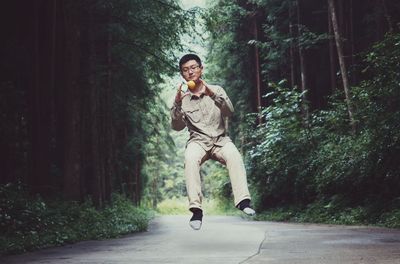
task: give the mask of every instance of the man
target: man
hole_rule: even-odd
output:
[[[191,227],[198,231],[201,227],[203,214],[202,209],[202,195],[201,186],[200,167],[202,163],[209,159],[216,160],[227,166],[231,182],[234,198],[235,206],[248,215],[254,215],[255,211],[250,206],[250,195],[248,190],[246,173],[243,161],[241,155],[231,140],[226,134],[225,127],[225,118],[232,115],[234,110],[231,102],[223,88],[219,86],[206,84],[202,79],[203,67],[200,58],[194,54],[187,54],[182,57],[179,62],[180,73],[187,82],[194,81],[195,86],[187,91],[182,93],[182,82],[179,86],[174,103],[171,109],[172,129],[179,131],[187,127],[190,133],[190,137],[187,143],[185,153],[185,167],[184,172],[186,180],[186,185],[189,202],[189,209],[193,214],[189,222]]]

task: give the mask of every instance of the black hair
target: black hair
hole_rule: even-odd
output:
[[[182,57],[179,62],[179,70],[181,70],[181,66],[187,62],[191,60],[195,60],[199,65],[199,66],[203,66],[202,65],[200,57],[195,54],[187,54],[183,56]]]

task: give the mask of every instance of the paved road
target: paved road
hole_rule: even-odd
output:
[[[164,216],[155,219],[151,224],[148,232],[130,235],[122,238],[102,241],[87,241],[69,245],[6,258],[0,258],[0,263],[9,264],[19,263],[30,264],[49,263],[53,264],[80,263],[88,264],[111,263],[119,264],[148,263],[178,263],[193,264],[202,263],[206,264],[239,263],[253,264],[257,263],[274,264],[391,264],[400,264],[400,230],[394,230],[378,228],[299,224],[248,221],[238,217],[216,216],[205,216],[202,231],[192,231],[188,225],[189,216]]]

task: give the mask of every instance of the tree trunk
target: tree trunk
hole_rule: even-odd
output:
[[[89,92],[88,95],[89,109],[88,116],[89,128],[86,135],[89,145],[88,158],[90,166],[89,173],[90,177],[89,186],[91,190],[92,199],[97,207],[103,207],[102,177],[100,145],[99,139],[101,131],[99,131],[100,127],[99,116],[99,87],[97,87],[96,72],[95,68],[96,62],[96,45],[94,21],[95,21],[95,16],[92,10],[88,10],[88,44],[88,56],[87,60],[88,66],[88,88]]]
[[[334,35],[332,26],[332,22],[330,12],[328,12],[328,30],[330,38],[329,39],[329,47],[330,67],[330,80],[331,90],[332,92],[336,90],[336,71],[337,67],[336,60],[337,60],[335,52]]]
[[[307,97],[305,93],[307,89],[307,76],[305,59],[305,53],[303,47],[302,48],[299,44],[299,56],[300,64],[301,84],[301,90],[303,93],[303,99],[302,108],[303,116],[306,122],[308,122],[309,118],[309,114],[308,107],[306,103],[307,101]],[[297,10],[298,30],[298,36],[300,37],[302,34],[300,26],[302,22],[301,17],[301,5],[300,7],[301,1],[297,0]]]
[[[158,204],[157,198],[158,186],[157,177],[154,177],[152,181],[152,191],[153,195],[152,200],[152,208],[155,209],[157,208],[157,202]],[[157,173],[156,169],[155,171],[154,169],[154,173]]]
[[[293,6],[291,1],[289,8],[289,27],[290,47],[290,51],[289,49],[290,55],[289,53],[290,59],[290,83],[292,88],[294,88],[296,85],[296,76],[295,71],[296,73],[295,64],[295,44],[293,40],[295,36],[293,30]]]
[[[335,9],[334,2],[333,0],[328,0],[329,8],[331,15],[332,22],[335,38],[338,56],[340,69],[341,69],[341,72],[343,84],[346,100],[348,111],[351,126],[354,134],[356,132],[356,128],[355,121],[353,116],[353,112],[351,99],[350,92],[350,87],[348,79],[346,66],[344,57],[343,53],[343,49],[341,40],[341,36],[339,30],[336,13]]]
[[[113,164],[115,164],[114,153],[113,129],[114,129],[112,117],[112,57],[111,53],[112,45],[112,41],[111,32],[107,30],[107,45],[106,49],[107,63],[107,77],[105,91],[105,104],[104,108],[105,110],[104,114],[105,118],[105,130],[106,138],[105,136],[106,144],[105,153],[106,158],[105,159],[105,196],[106,200],[110,200],[111,196],[112,189],[112,178],[115,173]],[[111,14],[108,14],[107,22],[109,26],[111,23]]]
[[[354,31],[354,27],[353,8],[353,0],[350,0],[349,3],[350,7],[349,5],[349,35],[350,47],[350,51],[351,65],[353,65],[354,66],[356,64],[355,59],[355,48]],[[352,77],[352,82],[353,84],[357,82],[357,79],[356,72],[353,72]]]
[[[84,198],[82,164],[83,164],[82,131],[83,131],[81,113],[82,115],[82,93],[79,85],[80,65],[80,51],[81,31],[79,21],[79,12],[74,12],[64,2],[64,12],[65,42],[65,50],[64,57],[65,63],[63,91],[61,91],[63,98],[60,99],[60,104],[62,104],[62,123],[61,127],[63,135],[60,139],[62,138],[63,152],[63,193],[67,199],[80,200]]]
[[[51,26],[53,17],[52,13],[53,11],[52,4],[46,1],[40,4],[35,2],[33,13],[34,41],[33,45],[34,49],[33,56],[33,82],[30,100],[30,110],[31,116],[30,120],[31,130],[31,143],[32,143],[30,155],[31,165],[30,163],[31,171],[28,177],[28,183],[34,193],[39,193],[43,195],[47,195],[55,191],[53,187],[53,183],[50,176],[51,158],[50,146],[52,126],[53,108],[54,104],[53,99],[54,82],[53,84],[54,74],[53,68],[54,60],[53,32],[53,28]]]
[[[254,46],[254,52],[256,75],[256,96],[257,96],[256,100],[257,110],[259,114],[258,119],[258,123],[262,123],[261,116],[261,85],[260,68],[259,55],[259,51],[256,43]],[[258,38],[258,35],[257,18],[255,15],[253,18],[253,30],[254,38],[257,42]]]
[[[135,161],[134,170],[135,185],[135,189],[133,193],[134,195],[134,203],[139,206],[140,205],[141,197],[141,171],[140,160],[138,156]]]
[[[394,28],[393,25],[393,23],[390,15],[387,8],[386,1],[384,0],[379,0],[382,6],[384,16],[387,22],[390,34],[391,33],[392,33]]]

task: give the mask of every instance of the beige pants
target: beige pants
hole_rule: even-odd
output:
[[[248,190],[246,173],[242,157],[238,150],[232,142],[228,142],[222,147],[214,146],[211,150],[207,152],[198,144],[194,142],[190,142],[187,146],[185,153],[185,171],[186,185],[189,202],[189,208],[201,208],[203,195],[202,194],[201,186],[200,167],[202,163],[208,159],[212,159],[217,160],[226,166],[228,170],[233,192],[235,207],[244,199],[250,199],[250,195]]]

